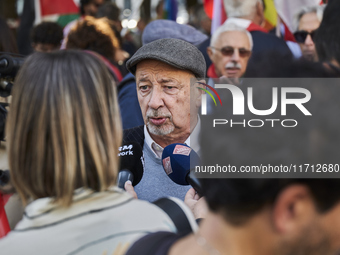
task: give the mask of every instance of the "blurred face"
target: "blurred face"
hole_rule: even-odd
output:
[[[104,2],[104,0],[92,0],[88,5],[84,6],[85,15],[94,16],[97,14],[98,10],[98,9]]]
[[[340,221],[339,217],[340,211],[340,205],[338,204],[327,212],[321,214],[315,210],[311,217],[306,216],[309,220],[302,224],[299,232],[295,238],[294,236],[294,240],[286,241],[281,244],[283,246],[279,248],[283,254],[288,255],[294,254],[295,255],[340,255]]]
[[[173,138],[181,137],[185,140],[190,134],[190,78],[194,77],[193,73],[186,71],[177,69],[169,65],[159,61],[153,60],[145,60],[137,64],[136,78],[138,98],[145,124],[152,138],[161,145],[156,139]]]
[[[238,78],[242,76],[246,70],[247,64],[251,54],[250,47],[250,43],[248,37],[245,32],[239,31],[228,31],[220,34],[220,35],[214,46],[208,48],[208,53],[210,58],[214,64],[216,73],[219,77],[224,76],[228,78]]]
[[[50,52],[55,50],[59,50],[61,45],[45,44],[41,43],[37,43],[32,45],[35,51],[40,52]]]
[[[309,60],[314,60],[316,54],[315,47],[312,36],[313,36],[313,32],[319,27],[320,23],[320,22],[317,17],[316,13],[307,13],[302,16],[299,23],[298,31],[294,34],[297,41],[298,42],[302,52],[303,57]]]

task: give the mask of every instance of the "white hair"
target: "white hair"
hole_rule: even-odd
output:
[[[213,34],[211,38],[210,45],[214,47],[215,46],[217,41],[222,33],[232,31],[239,31],[243,32],[247,35],[249,42],[250,46],[250,50],[252,50],[253,46],[253,42],[251,34],[246,30],[242,27],[239,26],[234,23],[228,23],[221,25]]]
[[[300,11],[295,15],[294,20],[294,31],[297,31],[299,26],[300,21],[303,15],[310,13],[316,13],[316,15],[319,21],[321,22],[323,17],[323,13],[326,6],[327,5],[316,5],[312,6],[308,6],[302,7]]]
[[[224,7],[228,17],[233,17],[238,18],[245,17],[251,15],[255,12],[256,8],[256,5],[259,1],[259,3],[263,4],[261,0],[223,0],[224,4]]]

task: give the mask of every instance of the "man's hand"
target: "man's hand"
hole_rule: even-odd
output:
[[[137,193],[136,193],[132,184],[131,181],[130,182],[129,180],[125,182],[124,187],[127,192],[133,197],[136,199],[138,199]]]
[[[193,188],[189,189],[185,196],[184,203],[189,207],[193,214],[196,219],[203,218],[207,215],[208,211],[208,208],[205,200],[204,197],[199,197],[199,196]]]

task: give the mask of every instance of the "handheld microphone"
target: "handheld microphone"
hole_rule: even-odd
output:
[[[144,161],[143,152],[141,147],[138,143],[134,142],[130,142],[130,143],[123,145],[119,148],[119,153],[118,155],[120,159],[120,164],[118,176],[117,181],[117,187],[124,189],[124,185],[126,181],[130,180],[133,186],[135,186],[139,183],[142,178],[144,170]]]
[[[11,82],[9,82],[5,80],[0,80],[0,96],[3,97],[7,97],[12,94],[11,93],[13,87],[13,83]],[[0,74],[1,76],[1,72]]]
[[[201,197],[202,195],[202,191],[200,183],[198,179],[194,175],[190,173],[191,168],[193,170],[196,165],[200,165],[200,158],[195,151],[185,144],[178,143],[174,143],[165,147],[162,154],[162,161],[163,167],[166,173],[172,181],[180,185],[191,185]]]
[[[0,194],[11,194],[15,193],[15,189],[14,188],[10,182],[10,175],[9,170],[0,170]]]
[[[0,186],[4,186],[8,184],[9,184],[10,179],[9,170],[0,170]]]
[[[16,57],[12,57],[8,55],[1,55],[0,58],[0,72],[1,76],[9,76],[13,78],[14,78],[17,72],[23,64],[24,62],[24,58]]]

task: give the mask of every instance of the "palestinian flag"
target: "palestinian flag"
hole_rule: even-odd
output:
[[[59,1],[53,0],[35,0],[35,13],[36,17],[35,24],[37,24],[43,21],[52,21],[57,22],[61,25],[64,26],[71,21],[79,17],[79,0],[57,0]]]

